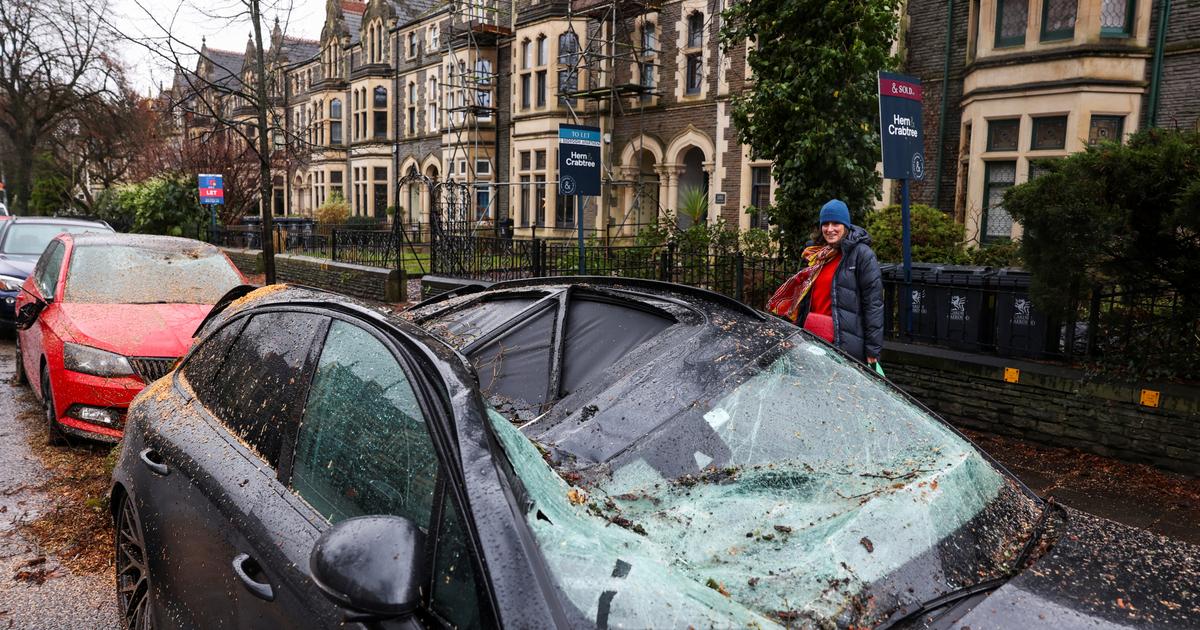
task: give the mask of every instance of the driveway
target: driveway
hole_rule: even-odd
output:
[[[94,572],[72,571],[58,558],[48,553],[23,524],[31,522],[57,504],[45,489],[52,476],[32,446],[45,439],[38,402],[28,388],[14,385],[13,343],[11,339],[0,340],[0,628],[119,628],[114,591],[114,575],[108,568]],[[104,457],[81,447],[85,456]]]

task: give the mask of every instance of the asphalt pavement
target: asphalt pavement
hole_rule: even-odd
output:
[[[27,387],[16,385],[14,379],[14,347],[11,338],[0,341],[0,628],[77,629],[111,629],[119,627],[114,575],[108,571],[98,574],[76,574],[40,549],[37,542],[22,535],[18,527],[21,522],[35,519],[48,503],[40,485],[47,477],[46,471],[29,446],[32,440],[44,439],[38,402]]]

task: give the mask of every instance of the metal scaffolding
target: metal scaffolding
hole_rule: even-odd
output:
[[[497,147],[499,110],[496,106],[500,73],[497,43],[512,36],[509,0],[456,0],[449,3],[448,32],[442,34],[443,64],[438,73],[439,101],[443,110],[445,123],[442,128],[445,172],[442,179],[465,185],[445,190],[447,194],[468,195],[469,199],[453,200],[447,207],[464,209],[466,216],[444,217],[469,234],[479,230],[489,217],[498,223],[496,189],[509,183],[501,182]],[[488,173],[479,173],[480,161],[489,164]],[[486,192],[486,204],[479,204],[482,192]]]
[[[648,101],[657,96],[658,57],[657,53],[658,39],[655,31],[649,36],[632,28],[638,17],[661,9],[662,0],[568,0],[568,39],[575,43],[574,50],[559,51],[559,98],[568,107],[575,123],[599,126],[611,139],[617,118],[635,114],[638,118],[638,138],[636,175],[631,181],[614,173],[614,153],[610,143],[603,160],[603,179],[611,187],[633,187],[633,206],[626,211],[617,225],[618,234],[633,217],[635,224],[642,213],[642,205],[652,202],[655,218],[661,210],[656,195],[648,196],[641,161],[644,132],[644,109]],[[582,18],[586,36],[581,39],[576,31],[576,22]]]

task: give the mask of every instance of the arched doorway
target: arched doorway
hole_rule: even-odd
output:
[[[422,219],[426,224],[430,223],[433,203],[433,196],[427,193],[422,200]],[[434,164],[427,164],[425,171],[425,177],[429,180],[435,182],[439,181],[439,168]]]
[[[705,156],[700,148],[692,146],[683,153],[681,173],[679,177],[677,197],[675,201],[676,220],[679,229],[686,229],[697,223],[707,222],[708,174],[704,168]]]
[[[658,216],[660,204],[659,200],[660,182],[657,170],[658,165],[653,153],[645,150],[640,150],[637,157],[638,169],[634,185],[634,193],[632,197],[632,204],[629,210],[632,214],[629,218],[633,223],[633,229],[635,233],[644,226],[653,223]]]

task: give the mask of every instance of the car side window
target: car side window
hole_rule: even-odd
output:
[[[453,500],[447,493],[443,500],[443,507],[436,542],[431,602],[431,608],[441,619],[458,629],[482,628],[478,603],[475,571],[467,538],[468,534]]]
[[[253,316],[226,352],[221,352],[222,344],[214,342],[237,324],[226,326],[190,358],[184,374],[201,404],[219,421],[272,467],[278,468],[283,434],[297,419],[304,396],[305,372],[312,362],[309,358],[316,337],[326,320],[323,316],[300,312],[268,312]]]
[[[425,529],[431,520],[438,460],[411,383],[391,351],[374,335],[355,325],[335,319],[329,330],[297,436],[291,484],[296,493],[331,522],[366,514],[390,514],[406,517]]]
[[[51,251],[45,254],[44,263],[41,267],[35,281],[44,299],[54,299],[57,287],[59,274],[65,253],[65,246],[60,242],[56,241],[51,244]]]

